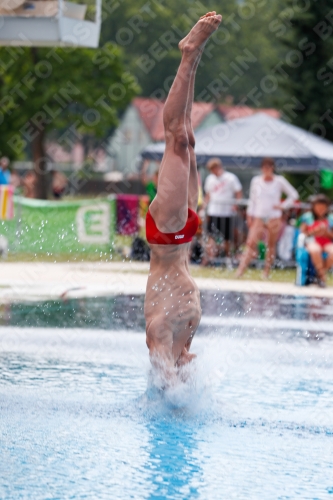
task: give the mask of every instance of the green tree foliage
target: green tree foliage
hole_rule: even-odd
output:
[[[1,154],[6,154],[12,158],[19,158],[27,149],[31,150],[38,181],[37,195],[41,198],[47,197],[45,140],[47,133],[61,129],[62,133],[58,141],[63,146],[69,146],[76,142],[80,134],[93,134],[99,136],[105,136],[107,130],[116,125],[119,110],[124,109],[139,89],[134,78],[124,67],[121,48],[108,43],[98,50],[85,49],[25,48],[15,48],[6,47],[0,49],[0,112]]]
[[[283,62],[280,73],[280,82],[289,97],[289,102],[294,101],[294,109],[288,116],[293,123],[333,141],[333,0],[316,0],[300,3],[290,0],[285,0],[284,8],[272,25],[274,33],[282,42],[284,47]]]
[[[160,0],[156,1],[138,0],[135,3],[131,0],[104,0],[102,41],[110,40],[122,46],[126,53],[126,61],[131,71],[137,78],[145,96],[165,98],[169,89],[179,64],[180,57],[177,44],[188,32],[201,15],[210,10],[215,10],[223,15],[223,21],[220,28],[207,44],[198,73],[196,81],[196,99],[204,101],[224,101],[227,96],[232,96],[235,102],[243,102],[252,106],[269,104],[272,97],[264,92],[260,103],[251,96],[253,89],[260,86],[261,80],[278,60],[278,44],[269,29],[269,24],[273,18],[273,12],[266,0],[240,2],[232,0],[223,4],[213,0],[208,0],[203,3],[199,0]]]

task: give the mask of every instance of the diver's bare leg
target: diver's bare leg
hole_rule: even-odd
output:
[[[188,193],[188,207],[196,212],[198,201],[198,177],[196,157],[194,147],[195,149],[195,140],[191,117],[192,113],[192,106],[194,99],[194,88],[196,72],[199,63],[201,58],[201,54],[197,58],[192,74],[190,84],[188,100],[188,105],[186,111],[186,119],[185,124],[188,137],[189,144],[188,148],[189,150],[190,168],[189,178]]]
[[[190,170],[188,192],[188,207],[196,212],[198,201],[198,177],[196,157],[194,149],[195,145],[195,140],[191,117],[192,113],[192,106],[194,99],[194,86],[197,67],[200,61],[202,52],[201,52],[197,59],[193,69],[189,90],[188,103],[186,111],[186,120],[185,124],[188,136],[189,144]],[[186,365],[196,358],[197,355],[189,352],[193,335],[184,347],[178,359],[176,364],[178,368]],[[210,13],[207,15],[214,15],[215,13]]]
[[[194,27],[189,34],[179,45],[182,52],[181,62],[164,108],[164,123],[166,143],[165,153],[161,164],[158,183],[158,193],[150,207],[150,211],[159,229],[163,232],[174,232],[184,227],[187,219],[190,170],[189,130],[186,125],[188,123],[187,112],[189,97],[193,100],[193,90],[195,70],[204,45],[208,38],[218,27],[221,21],[221,16],[212,15],[203,17]],[[173,339],[172,328],[166,328],[165,319],[161,317],[156,317],[146,326],[147,340],[151,361],[171,384],[175,376],[175,362],[179,356],[175,359],[173,352]]]
[[[161,165],[158,184],[158,193],[150,207],[150,211],[159,229],[163,232],[174,232],[180,230],[186,224],[188,207],[184,200],[188,200],[189,188],[190,166],[189,135],[186,126],[186,115],[191,85],[193,86],[192,75],[204,45],[210,36],[218,27],[221,21],[221,16],[215,15],[202,17],[185,38],[179,45],[182,52],[182,59],[177,73],[164,108],[164,123],[166,143],[165,153]]]

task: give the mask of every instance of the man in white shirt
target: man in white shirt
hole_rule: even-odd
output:
[[[224,251],[229,259],[231,247],[230,243],[233,239],[234,225],[234,218],[236,214],[236,210],[234,206],[234,200],[242,198],[242,186],[238,178],[233,174],[224,170],[221,160],[217,158],[213,158],[207,162],[206,166],[210,173],[206,179],[204,186],[205,194],[205,203],[207,207],[207,226],[208,238],[205,250],[205,256],[202,263],[206,265],[216,256],[222,243],[224,244]]]

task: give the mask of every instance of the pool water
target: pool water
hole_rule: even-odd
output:
[[[333,380],[332,300],[206,292],[202,297],[203,321],[192,348],[199,356],[189,371],[187,382],[162,395],[150,386],[150,369],[145,342],[142,311],[143,297],[123,297],[88,299],[78,301],[13,304],[2,309],[0,333],[0,457],[0,499],[176,499],[333,499]]]

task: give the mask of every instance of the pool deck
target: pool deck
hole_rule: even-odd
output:
[[[116,295],[121,294],[144,294],[149,267],[149,263],[133,263],[129,262],[121,263],[90,262],[70,263],[55,263],[29,262],[11,263],[1,262],[0,267],[0,303],[44,300]],[[194,278],[200,290],[212,290],[242,292],[262,294],[320,297],[333,298],[333,287],[322,289],[315,286],[305,287],[297,287],[291,283],[264,281],[238,280],[213,278]]]

